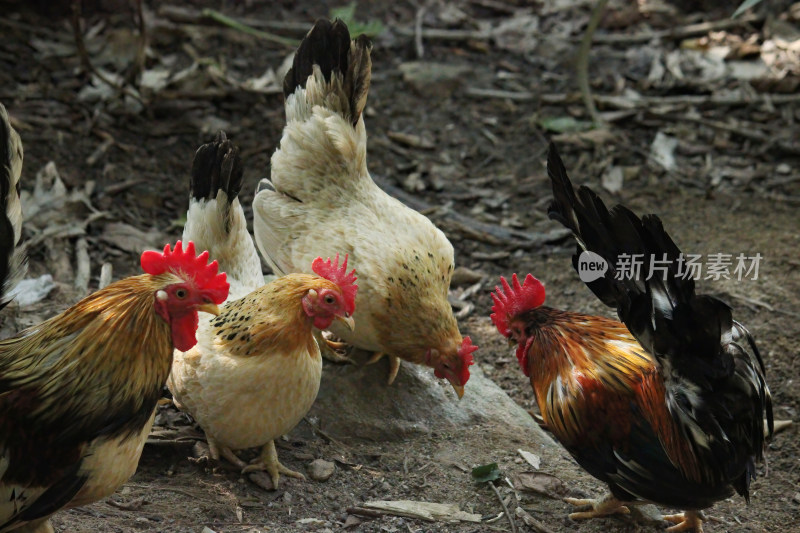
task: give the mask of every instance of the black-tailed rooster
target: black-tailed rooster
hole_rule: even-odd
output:
[[[609,211],[597,195],[584,186],[576,194],[553,145],[547,162],[555,199],[550,206],[548,215],[573,231],[579,247],[573,262],[586,250],[602,256],[609,268],[603,277],[586,284],[606,304],[617,309],[621,321],[544,307],[545,287],[529,273],[521,285],[515,274],[510,285],[503,277],[495,293],[492,319],[500,333],[517,343],[517,357],[524,373],[529,377],[545,424],[585,470],[609,485],[610,495],[598,500],[567,500],[576,505],[591,504],[590,510],[571,514],[573,520],[629,511],[624,505],[648,501],[687,511],[664,518],[677,524],[670,531],[702,531],[702,510],[736,492],[749,500],[749,487],[764,446],[764,416],[772,433],[771,403],[761,358],[749,331],[732,318],[729,306],[714,297],[696,294],[693,280],[680,274],[680,252],[655,215],[640,218],[620,204]],[[616,268],[623,254],[641,254],[646,265],[654,258],[667,268],[648,277],[628,277]]]

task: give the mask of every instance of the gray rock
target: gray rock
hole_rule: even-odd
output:
[[[316,459],[307,466],[309,476],[312,480],[324,482],[328,480],[333,474],[335,470],[335,463],[320,459]]]
[[[321,428],[336,438],[375,441],[401,441],[410,437],[469,429],[478,429],[491,436],[513,436],[512,440],[527,444],[527,448],[540,452],[537,448],[555,449],[557,445],[545,434],[528,413],[513,401],[474,364],[471,368],[471,377],[465,388],[464,398],[459,400],[447,381],[434,378],[432,369],[403,362],[393,386],[386,385],[388,364],[383,361],[376,364],[364,366],[325,364],[320,392],[310,414],[318,420]]]

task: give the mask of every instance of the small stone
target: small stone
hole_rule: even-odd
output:
[[[318,459],[311,462],[307,467],[310,478],[316,481],[324,482],[328,480],[333,474],[335,470],[335,463],[319,459]]]
[[[485,277],[484,273],[466,268],[467,267],[459,266],[454,271],[451,280],[451,285],[456,286],[471,285],[481,280]]]
[[[292,502],[292,497],[291,493],[287,492],[286,491],[283,495],[283,499],[284,503],[289,504]]]
[[[788,174],[791,172],[792,168],[789,164],[784,163],[780,163],[782,164],[777,165],[776,170],[777,173],[782,174]]]
[[[793,501],[799,504],[800,504],[800,492],[796,492],[793,497]]]

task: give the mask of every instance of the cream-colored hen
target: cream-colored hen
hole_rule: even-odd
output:
[[[350,332],[339,326],[332,329],[338,336],[357,347],[389,356],[391,364],[390,384],[396,375],[400,359],[434,368],[437,376],[449,380],[460,397],[468,377],[474,348],[467,337],[463,340],[447,297],[454,264],[454,249],[446,237],[430,220],[384,192],[371,180],[366,163],[367,140],[363,116],[371,76],[370,43],[364,35],[352,42],[344,22],[319,20],[302,42],[295,55],[293,66],[284,80],[286,124],[280,146],[271,158],[271,181],[263,180],[253,203],[255,236],[260,252],[275,272],[307,272],[313,258],[347,252],[360,273],[355,331]]]
[[[230,297],[214,320],[201,319],[197,333],[198,345],[186,352],[176,351],[168,385],[178,407],[192,415],[205,432],[213,458],[224,457],[247,472],[266,469],[277,489],[280,474],[303,478],[302,474],[289,470],[278,462],[274,440],[292,429],[308,412],[318,392],[321,375],[321,356],[313,334],[314,329],[326,329],[335,318],[351,326],[355,296],[354,275],[343,276],[344,269],[317,259],[314,270],[317,274],[293,274],[264,285],[259,259],[237,197],[241,185],[242,171],[237,149],[221,133],[216,142],[203,146],[198,151],[192,168],[191,197],[184,236],[209,252],[227,272],[231,286]],[[241,460],[233,451],[252,447],[262,447],[261,455],[250,465]]]

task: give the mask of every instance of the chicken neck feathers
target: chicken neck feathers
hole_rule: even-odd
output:
[[[226,272],[230,286],[228,302],[237,299],[264,284],[260,260],[251,236],[248,231],[245,217],[238,198],[243,179],[243,168],[238,148],[227,139],[221,131],[214,142],[203,145],[196,152],[191,171],[189,208],[182,240],[194,242],[197,249],[208,250],[211,257],[218,261],[220,270]]]
[[[63,313],[10,339],[0,341],[0,494],[11,491],[5,503],[12,507],[0,509],[1,532],[12,524],[46,517],[71,501],[91,477],[83,468],[97,440],[136,439],[150,420],[170,369],[172,344],[169,326],[154,312],[153,294],[160,287],[181,280],[171,273],[154,277],[146,275],[121,280],[89,296]],[[138,455],[131,461],[134,470]]]
[[[574,232],[579,247],[572,261],[577,270],[580,253],[586,249],[605,258],[608,268],[604,276],[586,285],[605,303],[617,309],[618,315],[642,347],[654,357],[666,393],[660,398],[669,408],[671,420],[690,443],[705,481],[722,485],[732,484],[740,494],[748,498],[748,484],[754,472],[754,459],[761,459],[764,443],[762,418],[766,417],[771,433],[772,421],[771,399],[765,380],[763,362],[749,332],[732,318],[730,307],[718,299],[695,293],[693,279],[680,273],[680,251],[666,232],[657,216],[651,215],[640,218],[622,205],[607,209],[601,199],[587,187],[581,187],[576,194],[555,148],[551,145],[548,160],[548,171],[553,187],[554,198],[548,214]],[[618,259],[624,255],[638,254],[643,259],[642,276],[627,276],[617,271]],[[646,276],[651,260],[664,261],[665,269]]]
[[[5,107],[0,103],[0,207],[0,276],[0,308],[4,307],[9,301],[6,296],[27,271],[25,248],[20,245],[22,221],[19,182],[21,176],[23,157],[23,147],[19,136],[11,125]]]

